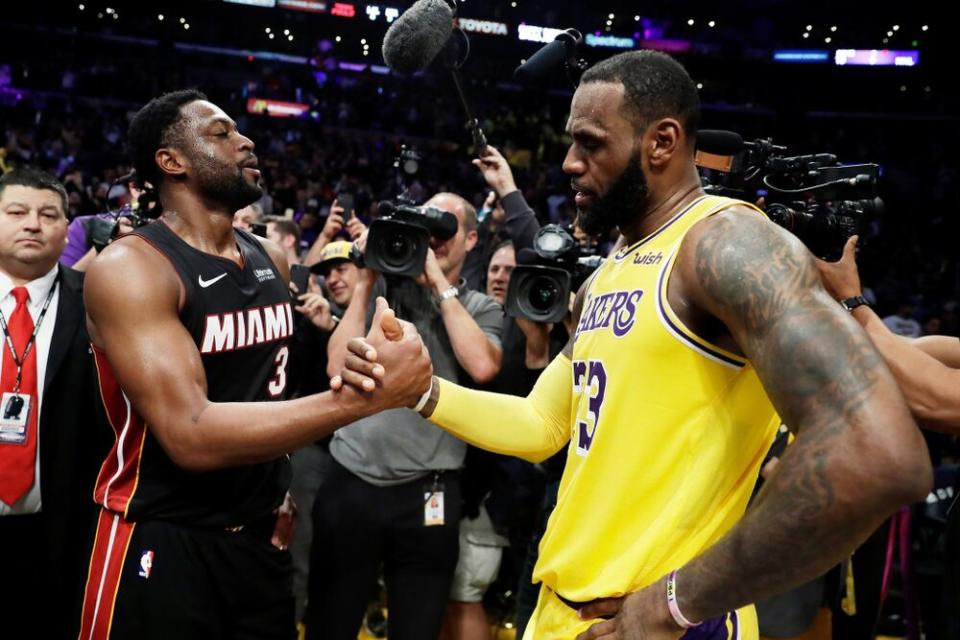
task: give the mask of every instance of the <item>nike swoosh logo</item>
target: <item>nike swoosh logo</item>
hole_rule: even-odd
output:
[[[216,277],[209,280],[204,280],[203,277],[198,275],[198,282],[201,288],[206,288],[212,285],[227,275],[226,273],[222,273],[222,274]]]

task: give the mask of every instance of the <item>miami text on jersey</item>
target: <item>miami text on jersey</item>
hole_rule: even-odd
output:
[[[286,302],[274,305],[224,313],[207,315],[201,349],[201,354],[218,353],[261,344],[289,337],[293,332],[293,320],[291,305]]]

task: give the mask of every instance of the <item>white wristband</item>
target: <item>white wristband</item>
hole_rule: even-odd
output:
[[[416,405],[411,409],[414,411],[419,413],[426,405],[429,400],[430,399],[433,387],[433,378],[431,378],[431,383],[429,387],[421,397]]]

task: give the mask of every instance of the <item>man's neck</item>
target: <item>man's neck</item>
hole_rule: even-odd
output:
[[[7,276],[14,286],[24,286],[35,280],[41,278],[48,273],[56,264],[32,264],[28,265],[20,263],[14,264],[8,264],[0,263],[0,272]]]
[[[287,250],[287,257],[288,265],[300,264],[301,262],[299,254],[291,250]]]
[[[233,227],[233,215],[226,212],[196,207],[189,209],[171,207],[164,212],[163,219],[174,232],[190,245],[200,251],[230,259],[237,259],[237,245]]]
[[[698,177],[694,174],[679,182],[663,197],[657,201],[651,202],[645,213],[634,223],[620,230],[624,236],[628,246],[650,235],[672,219],[677,213],[704,194]]]

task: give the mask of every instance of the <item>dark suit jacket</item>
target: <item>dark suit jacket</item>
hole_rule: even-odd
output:
[[[99,398],[95,366],[86,329],[82,292],[83,274],[60,265],[59,299],[54,330],[46,365],[42,411],[40,421],[40,456],[42,548],[38,550],[46,560],[45,567],[48,573],[50,624],[64,625],[49,637],[76,637],[79,627],[79,611],[92,541],[92,529],[97,511],[92,497],[97,473],[114,439]]]

